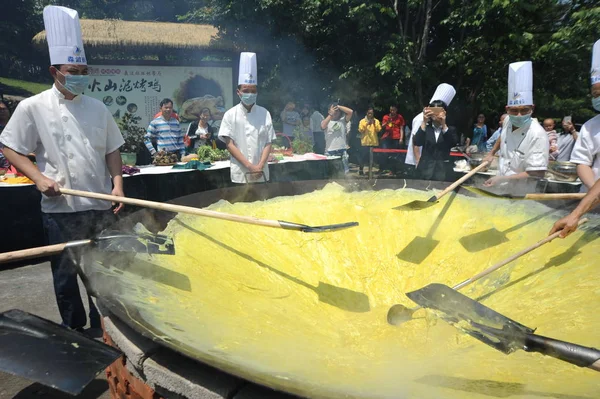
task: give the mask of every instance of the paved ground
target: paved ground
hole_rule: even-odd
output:
[[[13,269],[5,270],[0,269],[0,312],[12,309],[19,309],[55,322],[60,322],[60,317],[55,300],[49,262],[35,265],[25,266]],[[74,398],[71,396],[24,379],[0,372],[0,399],[16,398],[23,399],[43,398],[58,399]],[[109,399],[108,386],[103,372],[77,397],[87,399]],[[84,299],[84,304],[88,302]]]

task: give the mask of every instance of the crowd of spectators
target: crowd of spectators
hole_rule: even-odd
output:
[[[313,144],[313,153],[342,156],[345,173],[350,170],[350,158],[358,167],[358,175],[364,175],[364,166],[369,163],[371,149],[379,148],[386,150],[406,150],[413,144],[416,155],[415,167],[418,168],[420,156],[418,143],[411,143],[411,129],[396,105],[392,104],[379,119],[373,107],[368,107],[360,117],[349,107],[335,102],[328,105],[326,112],[322,113],[310,102],[301,102],[301,107],[294,101],[287,101],[279,115],[280,136],[285,136],[280,144],[287,147],[291,146],[294,140],[302,135]],[[208,108],[202,110],[199,119],[189,124],[185,133],[179,125],[179,118],[173,110],[173,102],[169,99],[164,99],[161,103],[161,109],[148,128],[146,144],[151,154],[162,150],[181,154],[195,152],[199,146],[208,145],[217,148],[224,148],[224,144],[218,140],[213,118]],[[452,127],[452,133],[444,146],[462,151],[469,155],[478,153],[483,154],[490,152],[500,136],[503,122],[507,115],[503,114],[493,124],[489,124],[485,114],[479,112],[471,130],[458,135]],[[569,161],[578,133],[570,115],[562,118],[561,129],[556,129],[556,120],[552,118],[543,119],[543,127],[547,131],[550,151],[549,158],[554,161]],[[373,158],[381,176],[396,176],[404,158],[404,151],[378,152]],[[423,118],[432,125],[437,114],[424,118],[421,113],[412,132],[413,138]],[[0,130],[3,122],[3,107],[0,102]],[[436,105],[430,104],[435,109],[441,109],[447,106],[442,102]],[[426,140],[426,133],[420,140]],[[431,144],[437,144],[437,138]]]
[[[368,107],[361,116],[347,106],[340,106],[337,102],[330,104],[325,114],[331,118],[324,124],[326,118],[311,103],[305,102],[299,111],[295,102],[289,101],[285,105],[280,115],[281,133],[289,138],[290,143],[301,134],[310,138],[314,145],[314,152],[320,154],[339,155],[343,157],[345,169],[349,170],[349,160],[358,165],[358,175],[364,175],[364,168],[369,162],[370,150],[377,148],[385,150],[407,150],[410,145],[411,127],[401,113],[396,105],[391,105],[388,112],[382,113],[378,118],[374,107]],[[476,117],[475,122],[470,130],[461,134],[455,132],[447,145],[468,155],[489,153],[500,136],[503,120],[508,116],[504,113],[490,124],[485,114],[479,113]],[[578,133],[571,116],[565,116],[559,126],[563,128],[556,129],[557,119],[548,117],[542,121],[547,134],[550,148],[549,158],[553,161],[569,161]],[[380,175],[389,176],[397,176],[400,167],[404,162],[404,151],[377,151],[373,158]],[[413,137],[418,129],[413,129]],[[422,118],[418,122],[416,128],[420,125]]]

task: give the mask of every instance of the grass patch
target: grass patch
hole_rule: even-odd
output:
[[[52,83],[45,84],[25,81],[2,77],[0,77],[0,91],[5,95],[14,95],[26,97],[34,95],[39,93],[50,88]]]

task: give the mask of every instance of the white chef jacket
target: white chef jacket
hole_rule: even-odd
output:
[[[54,180],[62,187],[107,194],[111,194],[112,188],[111,178],[105,159],[106,155],[117,150],[125,142],[111,114],[103,103],[85,95],[77,96],[72,100],[66,100],[63,94],[54,87],[34,96],[21,101],[0,137],[0,142],[20,154],[36,153],[37,166],[44,175]],[[69,213],[90,210],[108,210],[111,206],[111,202],[66,195],[54,197],[42,196],[41,208],[43,213]]]
[[[259,162],[264,148],[275,139],[275,134],[270,113],[264,108],[255,104],[252,108],[250,112],[240,103],[225,113],[219,129],[218,137],[223,141],[228,137],[233,140],[236,146],[247,159],[251,163],[255,164]],[[231,155],[231,165],[230,170],[232,182],[239,183],[247,183],[245,174],[249,171],[237,160]],[[269,180],[269,174],[268,163],[265,163],[263,171],[267,180]],[[258,180],[253,180],[260,182],[264,181],[262,177]]]
[[[543,128],[534,117],[529,125],[512,131],[512,125],[508,116],[504,121],[500,139],[501,141],[499,155],[499,176],[508,176],[528,171],[539,171],[546,170],[548,165],[549,151],[549,142],[547,134]]]
[[[600,153],[600,115],[596,115],[595,117],[587,121],[582,127],[572,151],[570,161],[577,164],[591,166],[594,174],[594,181],[598,180],[600,177],[600,156],[597,155]],[[582,191],[587,191],[587,187],[582,184]]]
[[[413,144],[413,137],[417,132],[423,121],[423,112],[414,117],[412,123],[412,127],[411,134],[409,140],[406,158],[405,159],[405,164],[416,165],[416,161],[414,153]],[[421,149],[422,151],[422,147],[418,147]]]

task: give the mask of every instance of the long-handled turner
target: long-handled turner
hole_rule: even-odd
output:
[[[526,226],[551,215],[551,214],[559,212],[558,208],[535,216],[534,217],[503,230],[499,230],[495,227],[490,228],[459,237],[458,242],[469,252],[474,253],[500,245],[510,241],[508,234],[519,230]]]
[[[506,354],[510,354],[519,349],[529,352],[537,352],[578,366],[600,371],[600,350],[534,334],[535,330],[516,322],[447,286],[440,284],[431,284],[425,287],[406,294],[409,298],[423,307],[434,309],[444,313],[443,319],[461,331]]]
[[[578,200],[583,198],[587,193],[531,193],[525,194],[520,196],[507,193],[502,194],[494,193],[494,192],[477,187],[467,186],[462,187],[473,193],[488,197],[509,199],[518,200]]]
[[[311,226],[283,221],[264,219],[223,213],[215,211],[185,206],[150,201],[90,192],[63,188],[59,191],[63,194],[91,198],[109,201],[159,210],[180,213],[184,213],[199,216],[214,218],[248,224],[306,232],[313,232],[315,233],[339,230],[351,227],[358,226],[358,222],[351,222],[320,226]]]
[[[416,200],[403,205],[399,206],[393,209],[400,210],[418,210],[427,208],[435,204],[441,198],[445,195],[453,190],[460,185],[465,181],[487,166],[489,162],[484,161],[480,165],[473,169],[469,172],[453,183],[441,192],[433,196],[426,201]]]
[[[103,231],[98,237],[45,246],[10,252],[0,253],[0,264],[5,263],[22,260],[54,255],[71,248],[94,245],[99,251],[115,252],[127,252],[170,255],[175,255],[175,250],[172,238],[163,235],[145,234],[129,234],[111,231]]]
[[[454,290],[458,290],[488,275],[503,266],[534,250],[560,236],[560,232],[557,232],[551,235],[497,263],[477,274],[453,287]],[[401,304],[394,304],[389,310],[387,316],[388,323],[394,325],[398,325],[410,320],[411,320],[414,313],[422,307],[409,308]],[[588,218],[584,218],[579,221],[579,226],[587,222]]]

